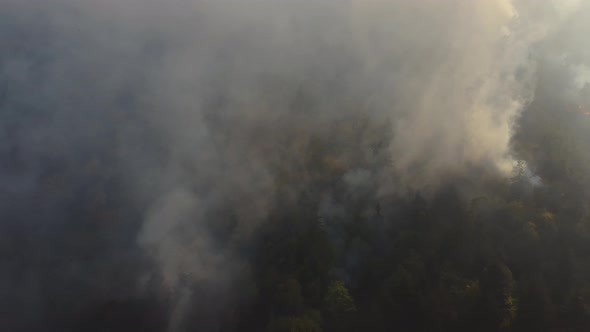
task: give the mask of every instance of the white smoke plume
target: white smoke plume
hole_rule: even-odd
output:
[[[170,45],[150,77],[146,105],[148,118],[162,135],[170,151],[162,176],[172,181],[164,184],[162,203],[151,209],[140,235],[140,243],[147,248],[153,248],[166,282],[173,287],[180,274],[188,274],[190,279],[214,280],[232,274],[231,249],[213,246],[204,226],[207,210],[216,205],[236,210],[238,233],[248,232],[264,218],[282,184],[274,172],[278,169],[305,177],[307,170],[297,165],[304,159],[310,137],[330,135],[330,123],[352,116],[366,117],[377,123],[391,123],[391,140],[388,144],[396,182],[383,184],[385,192],[406,185],[419,187],[435,183],[446,176],[481,167],[509,174],[513,165],[509,148],[514,120],[533,95],[535,66],[531,49],[551,30],[553,21],[523,14],[529,7],[519,8],[509,1],[360,1],[313,3],[309,1],[254,1],[180,2],[178,12],[168,13],[164,10],[157,22],[175,22],[170,26],[156,27]],[[354,131],[343,142],[350,145],[366,137],[356,137]],[[298,98],[305,109],[299,110],[292,102]],[[218,97],[221,104],[206,104]],[[220,122],[208,122],[207,116]]]

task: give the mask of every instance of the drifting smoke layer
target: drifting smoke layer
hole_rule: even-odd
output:
[[[173,3],[169,9],[128,3],[139,7],[139,13],[111,3],[100,8],[108,14],[123,13],[123,19],[140,25],[151,19],[157,23],[146,26],[162,36],[161,57],[147,79],[146,95],[141,103],[144,113],[168,147],[167,161],[158,172],[157,203],[150,211],[139,239],[147,247],[154,245],[167,283],[173,287],[181,271],[199,279],[228,274],[226,256],[212,244],[201,228],[209,210],[231,208],[235,213],[238,232],[248,232],[268,212],[278,185],[274,170],[292,168],[283,164],[305,159],[305,150],[293,148],[307,145],[308,138],[331,134],[328,123],[359,114],[377,123],[392,121],[393,131],[389,147],[398,184],[424,186],[445,175],[465,171],[470,167],[492,167],[504,172],[511,171],[509,148],[512,122],[531,95],[534,87],[531,77],[534,67],[529,53],[532,46],[547,33],[549,18],[539,21],[519,13],[510,1],[461,2],[421,1],[360,1],[312,3],[308,1],[203,1]],[[351,145],[359,139],[352,133],[344,142]],[[140,17],[125,17],[130,12]],[[141,34],[146,27],[136,27]]]
[[[174,0],[42,1],[4,0],[2,4],[0,34],[9,42],[0,47],[2,127],[5,138],[0,145],[2,156],[19,155],[26,167],[0,178],[13,191],[4,193],[27,201],[38,187],[48,159],[75,161],[97,151],[109,151],[108,163],[123,180],[130,201],[142,215],[137,240],[140,248],[149,253],[161,270],[157,272],[167,289],[177,289],[183,278],[190,284],[210,284],[225,294],[232,275],[248,273],[237,253],[250,234],[280,200],[288,201],[326,174],[313,167],[310,151],[323,141],[318,164],[350,183],[381,182],[381,191],[397,191],[406,186],[420,187],[476,166],[506,173],[512,166],[509,147],[512,123],[534,90],[534,64],[529,52],[575,5],[553,7],[553,2],[528,4],[524,1],[354,0],[345,1],[277,0]],[[358,150],[370,150],[371,144],[381,146],[394,166],[369,172],[358,168]],[[217,238],[214,228],[231,229],[231,238]],[[549,9],[547,13],[532,15],[532,7]]]

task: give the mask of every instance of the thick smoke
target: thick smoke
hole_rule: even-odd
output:
[[[27,317],[14,318],[34,324],[47,320],[47,294],[31,285],[43,288],[53,280],[82,280],[81,289],[92,289],[80,301],[144,291],[155,283],[181,307],[195,305],[186,299],[193,287],[201,288],[200,304],[213,312],[238,295],[231,289],[238,275],[247,279],[248,267],[241,256],[257,228],[277,206],[293,205],[302,192],[329,198],[315,187],[332,176],[343,181],[352,192],[376,185],[381,194],[434,185],[446,177],[477,169],[509,175],[513,163],[510,148],[514,120],[534,94],[538,44],[577,11],[576,1],[526,1],[350,0],[346,1],[276,0],[173,0],[43,1],[3,0],[0,4],[0,68],[1,188],[3,228],[25,235],[23,277],[9,275],[4,287],[29,292],[20,296],[37,305]],[[118,217],[129,224],[112,226],[108,234],[95,235],[109,240],[89,250],[96,256],[91,264],[65,258],[58,259],[59,276],[48,277],[38,260],[77,250],[78,241],[70,239],[58,250],[53,246],[64,238],[82,237],[72,229],[89,227],[64,222],[85,187],[114,186],[121,197],[101,198],[132,211]],[[52,164],[56,169],[72,168],[67,180],[77,184],[69,186],[51,185]],[[181,329],[184,308],[174,308],[170,330]],[[106,286],[116,273],[130,275],[113,287]],[[145,255],[159,268],[146,268]],[[39,197],[39,192],[53,190],[51,197]],[[215,314],[205,324],[216,325]],[[92,161],[102,166],[93,170]]]

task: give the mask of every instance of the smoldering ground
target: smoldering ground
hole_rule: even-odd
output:
[[[72,328],[97,306],[129,300],[162,303],[148,309],[162,316],[153,329],[183,330],[185,312],[191,311],[205,330],[228,323],[232,304],[247,300],[250,291],[235,286],[249,277],[247,252],[259,226],[269,221],[275,210],[297,207],[303,194],[316,204],[321,215],[328,205],[337,216],[339,207],[326,202],[381,197],[434,186],[448,177],[483,170],[490,174],[509,174],[512,163],[510,144],[515,119],[534,95],[538,46],[562,27],[566,30],[578,8],[576,3],[509,1],[422,1],[192,0],[26,1],[6,0],[0,2],[0,120],[2,263],[3,320],[14,330],[36,330],[45,326]],[[345,198],[334,198],[333,191],[344,186]]]

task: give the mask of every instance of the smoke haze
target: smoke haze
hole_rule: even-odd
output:
[[[348,0],[344,1],[278,0],[119,0],[97,1],[51,0],[0,0],[0,223],[6,256],[0,297],[14,304],[7,311],[15,330],[29,330],[73,316],[102,299],[152,296],[167,298],[168,331],[181,331],[187,305],[196,307],[205,331],[218,326],[228,305],[249,295],[234,288],[251,273],[245,256],[258,230],[278,207],[297,204],[302,192],[319,201],[317,214],[338,215],[338,207],[325,183],[341,181],[353,197],[369,194],[378,197],[433,187],[453,176],[482,173],[508,176],[514,164],[511,142],[519,115],[535,96],[541,61],[560,63],[576,96],[589,79],[586,47],[582,52],[574,46],[585,42],[588,5],[579,1]],[[100,215],[107,206],[115,215]]]

